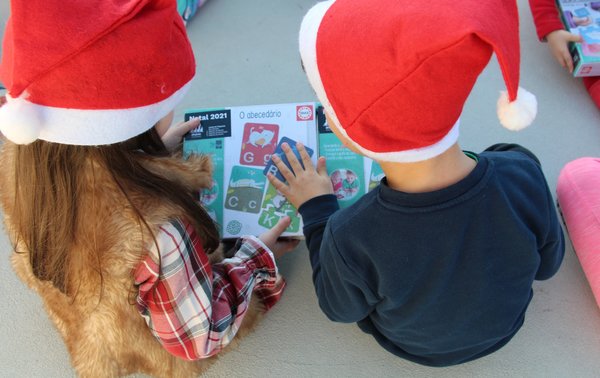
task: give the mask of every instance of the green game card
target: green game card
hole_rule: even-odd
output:
[[[268,229],[272,228],[282,217],[288,215],[291,219],[291,225],[285,230],[288,232],[298,232],[300,228],[300,219],[294,206],[278,191],[271,185],[269,183],[263,202],[262,211],[259,218],[258,223],[262,226]]]
[[[261,169],[252,168],[244,166],[234,166],[233,165],[225,202],[225,208],[242,212],[253,213],[259,213],[261,206],[263,194],[266,182],[266,178]]]

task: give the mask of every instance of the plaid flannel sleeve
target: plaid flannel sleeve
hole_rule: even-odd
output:
[[[247,237],[235,256],[211,266],[193,227],[188,223],[174,221],[161,227],[156,245],[152,247],[149,254],[134,270],[135,284],[138,290],[137,308],[155,337],[169,353],[187,360],[195,360],[213,356],[230,343],[238,330],[247,310],[252,294],[257,295],[269,309],[280,299],[285,284],[282,279],[277,280],[277,270],[272,254],[261,241],[253,237]]]

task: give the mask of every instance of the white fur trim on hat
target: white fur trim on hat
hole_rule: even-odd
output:
[[[340,124],[339,120],[329,100],[322,82],[318,67],[316,52],[317,35],[321,21],[328,10],[335,2],[335,0],[331,0],[318,3],[309,10],[305,16],[302,22],[299,35],[299,48],[304,68],[310,83],[328,115],[336,125],[338,131],[342,134],[364,155],[378,161],[402,162],[405,163],[427,160],[441,154],[452,146],[458,140],[459,132],[459,121],[458,119],[448,133],[439,141],[432,145],[426,147],[409,150],[393,152],[377,152],[366,149],[355,142],[350,138],[344,129],[344,125]]]
[[[517,131],[529,126],[535,118],[537,113],[537,101],[535,95],[534,95],[523,88],[519,86],[515,101],[510,102],[508,96],[507,91],[501,91],[501,93],[497,103],[497,114],[501,124],[506,128],[510,130]]]
[[[441,154],[450,148],[450,147],[457,142],[459,135],[460,120],[457,120],[448,133],[440,140],[434,144],[425,147],[402,151],[386,152],[375,152],[364,148],[353,141],[349,137],[344,129],[338,128],[341,133],[347,140],[351,141],[356,148],[364,155],[377,161],[404,163],[416,162],[430,159]],[[339,123],[336,117],[330,115],[338,125]]]
[[[28,144],[38,139],[58,143],[74,145],[105,145],[124,141],[142,133],[154,126],[157,122],[175,108],[188,90],[191,84],[191,80],[169,97],[157,103],[136,108],[89,110],[61,108],[40,105],[29,102],[24,95],[14,99],[7,95],[7,103],[0,108],[0,131],[11,141],[18,144]]]

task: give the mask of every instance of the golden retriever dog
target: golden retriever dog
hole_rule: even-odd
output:
[[[158,377],[195,377],[210,366],[215,357],[190,363],[166,352],[152,334],[136,307],[132,272],[144,256],[145,245],[153,240],[153,234],[165,220],[178,215],[181,211],[161,199],[137,193],[126,198],[107,170],[93,162],[88,162],[83,186],[79,188],[79,209],[74,241],[69,249],[68,263],[65,269],[65,286],[69,295],[58,289],[49,281],[41,281],[34,275],[27,250],[16,234],[13,222],[15,208],[15,187],[14,170],[17,146],[5,141],[0,152],[0,198],[5,214],[6,229],[15,246],[15,251],[12,255],[12,265],[19,278],[42,297],[48,315],[60,333],[69,351],[72,365],[81,377],[114,377],[140,372]],[[212,170],[209,157],[193,156],[186,160],[176,157],[149,159],[143,164],[148,170],[177,181],[190,191],[209,186]],[[250,331],[265,312],[261,304],[253,299],[235,341]],[[142,225],[132,203],[142,215],[149,227]],[[211,262],[218,261],[222,254],[219,250],[211,255]],[[232,349],[230,344],[224,351]]]

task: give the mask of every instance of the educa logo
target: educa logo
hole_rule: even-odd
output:
[[[313,120],[313,109],[312,105],[300,105],[296,107],[297,121],[308,121]]]

